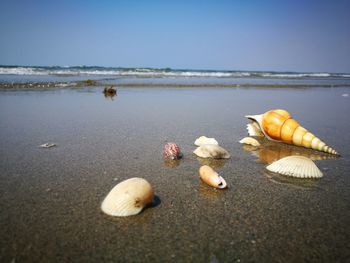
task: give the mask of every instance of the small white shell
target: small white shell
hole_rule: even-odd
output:
[[[154,193],[152,187],[145,179],[139,178],[130,178],[116,185],[108,194],[105,198],[101,205],[102,211],[107,214],[113,216],[129,216],[134,215],[140,213],[143,208],[148,204],[152,203],[154,197]]]
[[[46,143],[41,145],[38,147],[45,148],[50,148],[56,146],[56,144],[52,143]]]
[[[242,139],[239,142],[239,143],[246,144],[258,147],[260,146],[260,143],[255,139],[251,137],[246,137]]]
[[[207,184],[213,187],[217,188],[222,189],[227,187],[226,181],[216,172],[209,166],[205,165],[203,166],[201,166],[199,170],[199,175],[202,180],[203,181]]]
[[[324,175],[322,173],[312,160],[306,157],[302,156],[289,156],[281,159],[267,166],[267,170],[289,176],[293,177],[304,178],[320,178]]]
[[[256,136],[263,137],[264,135],[261,130],[259,126],[256,122],[251,123],[247,124],[248,135],[251,136]]]
[[[198,157],[205,158],[225,159],[226,159],[230,158],[230,154],[223,148],[217,145],[208,144],[200,146],[196,149],[195,149],[193,153],[197,155]]]
[[[219,144],[215,138],[209,138],[205,136],[200,136],[202,137],[197,138],[194,143],[197,146],[199,146],[207,144],[219,145]]]

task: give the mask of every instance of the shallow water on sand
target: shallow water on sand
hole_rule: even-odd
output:
[[[0,91],[0,248],[0,261],[37,262],[100,262],[104,261],[123,262],[230,262],[273,261],[277,262],[320,261],[343,262],[350,257],[349,241],[350,235],[350,184],[349,173],[350,126],[349,122],[350,98],[341,95],[349,92],[348,88],[273,89],[205,88],[118,88],[118,95],[112,99],[104,97],[99,88],[16,91]],[[343,155],[338,159],[313,151],[276,143],[264,142],[263,148],[258,150],[243,146],[237,142],[246,135],[246,114],[258,114],[274,108],[285,108],[303,125]],[[124,218],[112,218],[100,212],[100,205],[104,197],[115,184],[131,177],[143,177],[153,185],[157,197],[153,206],[136,216]],[[314,159],[325,176],[318,180],[299,180],[268,173],[265,167],[267,163],[290,154],[301,154]],[[216,138],[222,146],[231,153],[231,159],[215,161],[197,159],[192,153],[195,148],[193,141],[201,135]],[[202,163],[210,164],[225,178],[229,188],[221,191],[211,189],[198,179],[198,169]],[[163,163],[162,148],[167,141],[177,142],[185,157],[177,163]],[[56,147],[45,149],[37,147],[46,142],[57,143]]]

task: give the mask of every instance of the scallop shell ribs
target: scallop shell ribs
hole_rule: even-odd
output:
[[[101,205],[102,211],[107,214],[113,216],[128,216],[135,215],[141,212],[144,207],[152,203],[154,196],[154,192],[151,185],[145,179],[134,177],[126,180],[116,185],[108,194],[105,198]]]

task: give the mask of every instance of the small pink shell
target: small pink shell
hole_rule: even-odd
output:
[[[164,158],[169,158],[173,160],[178,159],[180,159],[182,157],[182,153],[181,153],[180,149],[177,144],[173,143],[169,143],[165,144],[163,151]]]

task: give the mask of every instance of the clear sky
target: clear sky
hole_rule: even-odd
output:
[[[350,72],[350,1],[344,0],[315,1],[311,0],[285,0],[205,1],[170,1],[134,0],[116,1],[91,0],[71,1],[0,0],[0,65],[37,65],[41,66],[58,65],[64,66],[87,65],[131,67],[144,67],[190,69],[299,71],[322,72]]]

